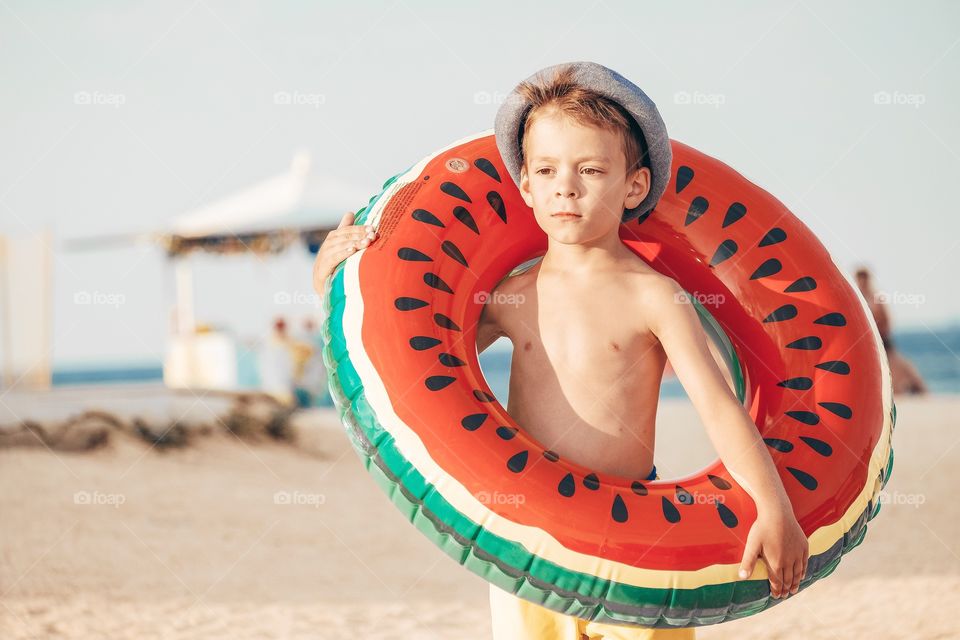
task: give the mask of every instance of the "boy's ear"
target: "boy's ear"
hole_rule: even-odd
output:
[[[628,189],[624,204],[624,209],[632,209],[640,205],[650,190],[651,182],[651,174],[650,169],[645,166],[633,172],[627,179],[627,185]]]
[[[520,184],[520,191],[521,195],[528,207],[533,208],[533,203],[532,194],[530,193],[529,180],[525,165],[521,167]]]

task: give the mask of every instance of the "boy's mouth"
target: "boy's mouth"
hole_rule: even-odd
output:
[[[582,217],[580,215],[573,212],[558,212],[553,214],[552,213],[552,217],[564,219],[570,219]]]

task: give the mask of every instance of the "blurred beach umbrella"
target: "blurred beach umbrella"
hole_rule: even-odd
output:
[[[365,191],[340,179],[312,173],[310,155],[304,151],[295,155],[288,171],[270,178],[181,215],[174,220],[167,247],[169,253],[176,254],[197,249],[218,252],[281,252],[296,238],[317,243],[326,232],[335,228],[345,212],[360,208],[368,199]]]
[[[160,244],[172,258],[197,250],[218,253],[280,253],[300,238],[313,251],[329,230],[335,229],[345,212],[359,209],[369,200],[369,194],[362,188],[335,177],[314,174],[311,169],[312,163],[308,152],[300,151],[294,157],[288,170],[176,216],[170,227],[159,231],[68,239],[64,245],[67,250],[88,250],[147,243]]]

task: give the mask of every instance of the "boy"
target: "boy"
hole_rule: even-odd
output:
[[[661,379],[667,357],[687,392],[725,466],[757,503],[758,517],[746,538],[740,577],[749,577],[760,555],[766,560],[773,597],[796,593],[807,566],[807,542],[771,460],[750,417],[728,387],[709,350],[696,312],[675,281],[651,268],[619,240],[620,224],[652,209],[668,184],[670,167],[669,139],[655,106],[639,88],[612,71],[592,62],[551,67],[519,84],[497,114],[497,143],[509,171],[548,238],[548,248],[539,264],[498,284],[496,292],[518,296],[491,295],[481,315],[476,346],[480,352],[502,336],[514,343],[507,412],[548,449],[588,467],[627,477],[652,478],[655,419]],[[595,623],[556,613],[490,585],[490,602],[495,640],[693,638],[693,629],[651,629]],[[350,227],[347,213],[327,251],[321,248],[314,277],[318,290],[339,261],[375,238],[366,227]]]

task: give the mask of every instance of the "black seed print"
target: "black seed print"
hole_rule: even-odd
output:
[[[441,353],[438,357],[440,362],[445,366],[452,367],[457,367],[466,365],[466,362],[459,358],[451,354],[447,353]]]
[[[811,426],[819,423],[820,419],[817,414],[809,411],[801,410],[795,410],[793,411],[786,411],[785,414],[790,417],[803,423]]]
[[[807,390],[811,388],[813,383],[812,379],[807,377],[796,377],[781,381],[776,385],[782,387],[797,390]]]
[[[445,254],[464,266],[469,268],[469,264],[455,243],[446,239],[441,245],[441,247]]]
[[[440,190],[446,194],[471,204],[472,201],[463,190],[463,189],[454,183],[450,182],[443,182],[441,185]]]
[[[482,425],[489,416],[487,413],[477,413],[466,416],[462,419],[461,424],[463,428],[469,431],[475,431]]]
[[[713,256],[710,261],[710,266],[716,266],[734,255],[738,249],[736,242],[731,239],[726,239],[717,248]]]
[[[613,520],[621,523],[626,522],[628,518],[628,514],[626,506],[621,496],[617,494],[614,499],[612,506],[611,513]]]
[[[840,312],[831,312],[815,320],[813,323],[830,326],[846,326],[846,319]]]
[[[724,490],[729,490],[732,486],[728,481],[720,477],[708,473],[708,478],[713,485],[719,489]]]
[[[410,261],[432,261],[432,258],[418,250],[408,247],[403,247],[398,250],[398,257],[403,260]]]
[[[474,161],[474,165],[483,172],[498,182],[501,182],[501,177],[493,164],[487,158],[479,158]]]
[[[572,474],[568,472],[563,478],[558,485],[558,492],[565,497],[570,497],[574,495],[576,487],[574,478]]]
[[[435,215],[428,211],[423,209],[417,209],[410,214],[415,220],[438,227],[444,228],[445,226]]]
[[[816,336],[808,336],[789,343],[785,346],[788,348],[804,350],[814,350],[822,348],[822,340]]]
[[[774,438],[763,438],[765,444],[778,451],[784,453],[792,451],[794,447],[793,444],[785,440]]]
[[[814,278],[810,277],[802,277],[794,282],[785,289],[784,292],[789,293],[810,291],[816,289],[817,284]]]
[[[410,338],[409,342],[412,348],[419,351],[425,350],[441,344],[440,340],[432,337],[424,336],[417,336]]]
[[[475,233],[479,235],[479,229],[471,213],[464,206],[458,206],[454,208],[453,213],[454,217]]]
[[[848,375],[850,372],[850,365],[844,361],[835,360],[833,361],[828,361],[815,365],[816,368],[843,375]]]
[[[676,184],[676,193],[678,194],[683,191],[693,178],[694,176],[694,172],[692,168],[687,166],[680,166],[677,171]]]
[[[814,451],[823,456],[831,456],[833,451],[831,446],[827,443],[818,439],[806,436],[800,436],[800,439],[814,450]]]
[[[591,490],[595,490],[599,489],[600,484],[597,476],[593,472],[583,478],[583,484],[586,488]]]
[[[635,219],[637,223],[638,224],[642,223],[652,214],[654,210],[652,209],[641,214]]]
[[[543,453],[544,458],[551,462],[555,462],[559,460],[559,455],[551,450],[545,450]]]
[[[746,213],[746,206],[739,202],[735,202],[731,204],[726,213],[722,224],[722,228],[725,228],[741,219]]]
[[[797,316],[797,308],[791,304],[787,304],[778,308],[769,314],[762,322],[775,322],[793,319],[793,318]]]
[[[497,191],[489,191],[486,197],[488,202],[503,222],[507,223],[507,215],[502,197]]]
[[[675,523],[679,521],[681,517],[679,512],[675,505],[665,497],[662,497],[662,511],[666,520],[671,523]]]
[[[428,389],[432,391],[438,391],[443,389],[456,380],[456,377],[436,375],[438,376],[431,376],[426,379],[425,383]]]
[[[498,426],[496,430],[496,434],[503,440],[511,440],[515,436],[518,431],[517,427]]]
[[[684,505],[691,505],[694,503],[694,499],[692,495],[686,489],[679,485],[675,485],[675,494],[678,502]]]
[[[738,519],[734,513],[724,504],[720,502],[715,502],[722,523],[729,528],[735,528],[738,524]]]
[[[817,404],[838,416],[845,419],[850,419],[852,416],[852,409],[848,406],[842,403],[836,402],[820,402]]]
[[[816,478],[804,471],[790,467],[785,467],[800,483],[803,487],[809,490],[815,490],[818,485]]]
[[[461,331],[461,329],[455,322],[445,315],[438,313],[434,313],[434,320],[436,324],[444,328],[451,330],[457,331]]]
[[[763,262],[754,272],[750,277],[751,281],[757,279],[774,275],[780,272],[782,268],[780,261],[774,258],[772,258]]]
[[[698,196],[690,203],[684,224],[686,227],[698,219],[705,213],[709,206],[708,200],[700,196]]]
[[[642,483],[638,481],[633,481],[631,484],[631,489],[635,494],[640,496],[644,496],[648,495],[648,490],[646,486]]]
[[[440,277],[433,273],[429,272],[426,272],[423,277],[424,282],[429,286],[435,289],[452,294],[453,291]]]
[[[507,466],[509,470],[515,473],[519,473],[525,468],[528,458],[528,451],[523,451],[516,454],[507,461]]]
[[[396,309],[403,311],[408,311],[418,309],[428,305],[428,302],[420,299],[409,297],[398,297],[394,302]]]
[[[768,231],[758,244],[758,247],[763,247],[768,246],[782,242],[787,238],[786,234],[783,229],[775,227]]]
[[[495,397],[491,394],[481,390],[473,390],[473,394],[475,398],[480,402],[491,402],[495,400]]]

